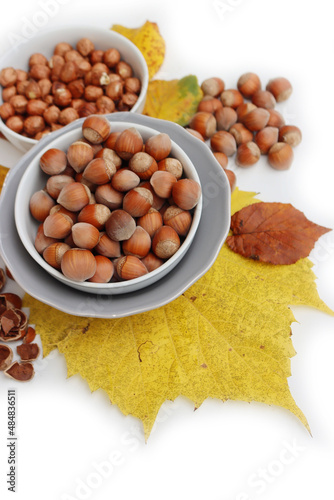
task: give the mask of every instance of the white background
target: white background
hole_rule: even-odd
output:
[[[332,361],[334,349],[333,318],[309,308],[295,307],[293,311],[298,322],[293,324],[293,342],[298,355],[292,359],[292,377],[288,380],[293,396],[308,418],[312,430],[313,438],[288,411],[255,403],[207,401],[194,414],[192,403],[182,398],[164,405],[148,444],[144,443],[141,425],[135,418],[123,416],[100,390],[91,395],[86,382],[77,376],[67,380],[65,359],[56,352],[37,364],[37,374],[33,382],[25,385],[9,383],[0,376],[0,496],[5,499],[14,498],[6,489],[7,456],[6,443],[6,396],[8,387],[16,387],[18,399],[18,480],[16,498],[20,500],[69,500],[84,498],[95,500],[159,499],[264,500],[333,498],[332,475],[334,463],[333,388],[334,366]],[[316,223],[334,228],[333,175],[333,41],[333,9],[330,1],[296,0],[222,0],[216,3],[212,0],[169,0],[165,2],[139,0],[68,0],[61,3],[54,0],[55,10],[44,28],[83,23],[108,28],[114,23],[136,28],[148,20],[157,22],[167,44],[166,59],[158,77],[168,79],[196,73],[200,81],[211,76],[221,76],[229,87],[234,87],[239,76],[246,71],[257,71],[265,85],[270,77],[287,76],[294,85],[294,93],[288,102],[279,108],[289,123],[301,126],[304,141],[295,151],[295,162],[288,172],[273,171],[264,160],[252,168],[243,171],[231,164],[237,175],[239,188],[258,191],[264,201],[290,202]],[[11,47],[8,34],[21,35],[28,22],[32,23],[42,10],[42,0],[11,0],[0,17],[0,56]],[[317,245],[311,256],[314,262],[320,296],[333,308],[334,236],[330,232]],[[13,166],[21,154],[2,141],[0,147],[0,163]],[[104,478],[96,473],[96,467],[113,460],[113,471],[104,464]]]

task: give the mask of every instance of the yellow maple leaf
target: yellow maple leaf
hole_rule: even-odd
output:
[[[2,187],[6,176],[9,170],[9,169],[5,167],[0,165],[0,192],[1,194]]]
[[[134,29],[124,27],[120,25],[113,25],[111,29],[121,34],[133,42],[139,49],[142,53],[148,66],[149,74],[149,79],[153,78],[163,63],[165,55],[165,42],[161,35],[157,24],[147,21],[141,27]]]
[[[163,119],[177,123],[183,127],[188,124],[192,116],[196,113],[198,105],[204,94],[199,86],[197,76],[189,75],[179,80],[176,79],[168,81],[162,80],[155,80],[149,83],[145,106],[143,114],[153,117]]]
[[[30,322],[35,323],[42,340],[44,356],[56,347],[65,356],[68,368],[68,377],[78,373],[87,381],[91,390],[103,389],[125,415],[130,414],[142,420],[147,439],[162,403],[182,395],[193,401],[197,409],[207,397],[228,400],[256,401],[289,409],[308,428],[307,420],[296,404],[290,392],[287,379],[290,375],[290,358],[295,355],[289,328],[295,317],[288,306],[302,304],[333,314],[318,296],[310,260],[303,259],[290,266],[273,266],[246,259],[232,252],[224,245],[214,265],[204,276],[179,298],[159,309],[120,319],[88,319],[66,315],[27,296],[23,304],[31,309]],[[232,194],[232,212],[246,204],[257,202],[253,194],[237,190]]]

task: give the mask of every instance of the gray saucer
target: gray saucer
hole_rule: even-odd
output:
[[[89,294],[70,288],[53,278],[32,259],[23,246],[16,230],[14,215],[14,206],[16,191],[23,173],[33,158],[52,140],[63,133],[63,129],[53,133],[43,139],[22,157],[15,167],[11,169],[7,177],[0,199],[0,251],[3,258],[18,284],[29,294],[39,300],[64,312],[74,315],[89,317],[110,318],[123,317],[157,308],[175,299],[207,272],[214,262],[229,231],[230,219],[230,189],[227,177],[207,146],[176,124],[132,113],[116,113],[106,116],[111,121],[122,121],[145,125],[166,133],[181,147],[194,163],[201,181],[203,196],[203,209],[200,224],[191,246],[182,261],[163,279],[142,290],[122,295],[113,296]],[[85,119],[81,119],[67,126],[67,130],[77,127]]]

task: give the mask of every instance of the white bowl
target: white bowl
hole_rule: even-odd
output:
[[[39,166],[40,157],[50,148],[58,148],[66,151],[70,144],[82,137],[81,126],[84,119],[80,119],[57,132],[58,136],[54,139],[48,136],[43,139],[45,146],[28,166],[21,180],[17,191],[15,203],[15,220],[18,233],[23,245],[34,260],[52,276],[67,285],[84,292],[100,294],[122,294],[135,291],[152,284],[161,279],[175,267],[185,255],[192,242],[199,224],[202,208],[202,196],[194,211],[192,224],[188,234],[177,252],[161,266],[157,269],[139,278],[127,281],[103,284],[86,282],[76,282],[68,279],[61,273],[48,264],[36,250],[34,246],[35,238],[39,224],[30,214],[29,201],[34,192],[44,188],[48,177],[41,170]],[[185,176],[200,183],[200,179],[192,162],[180,147],[172,140],[172,147],[171,156],[177,158],[183,165]],[[130,121],[124,122],[111,121],[111,131],[121,131],[134,125],[145,141],[152,136],[160,133],[155,129],[133,123]],[[106,116],[109,120],[111,116],[115,119],[115,114]]]
[[[141,52],[133,43],[123,36],[111,30],[85,26],[77,26],[58,29],[45,32],[28,40],[17,48],[13,48],[6,53],[0,60],[0,70],[7,67],[13,67],[16,69],[28,70],[28,60],[33,53],[39,52],[49,58],[53,55],[54,48],[56,44],[63,41],[75,46],[80,38],[86,37],[92,40],[97,49],[105,50],[112,47],[117,48],[121,54],[122,58],[132,66],[134,73],[141,81],[141,91],[138,99],[136,103],[130,111],[140,113],[142,112],[145,104],[147,89],[149,78],[147,64]],[[10,130],[0,118],[0,130],[7,139],[16,147],[21,151],[26,152],[39,141],[25,137]],[[2,97],[0,94],[0,106],[3,102]]]

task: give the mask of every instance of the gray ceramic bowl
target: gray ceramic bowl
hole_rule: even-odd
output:
[[[46,138],[39,142],[35,148],[27,153],[10,172],[6,180],[0,199],[0,213],[7,215],[0,218],[0,251],[3,258],[18,284],[28,293],[37,299],[66,313],[79,316],[107,318],[123,317],[157,308],[175,299],[207,272],[214,262],[228,233],[230,224],[230,189],[227,177],[207,146],[192,136],[181,127],[170,122],[128,113],[118,113],[109,120],[135,123],[146,126],[168,134],[178,144],[194,163],[201,182],[203,193],[203,207],[200,223],[193,241],[186,255],[174,269],[161,280],[141,290],[127,294],[111,296],[85,293],[69,287],[56,280],[37,264],[27,252],[17,233],[14,216],[14,202],[17,189],[23,174],[33,159],[47,144]],[[54,139],[60,133],[55,131]]]
[[[131,112],[141,113],[144,107],[149,79],[147,64],[142,54],[139,50],[133,43],[123,36],[111,30],[87,26],[74,26],[53,30],[49,30],[28,40],[19,47],[19,49],[14,47],[1,57],[0,62],[0,70],[7,67],[13,67],[16,69],[28,69],[28,61],[30,56],[34,53],[43,53],[48,59],[52,56],[54,48],[56,44],[63,41],[75,46],[79,39],[86,37],[92,40],[97,49],[105,50],[112,47],[116,48],[120,51],[122,58],[132,66],[135,74],[141,81],[142,85],[141,91],[138,100],[131,110]],[[35,140],[14,132],[6,126],[4,122],[0,119],[0,130],[9,141],[22,152],[26,152],[38,142]],[[0,91],[0,106],[3,102]]]
[[[39,165],[40,158],[49,148],[56,148],[66,152],[69,146],[82,137],[82,123],[84,118],[72,124],[70,128],[65,126],[55,139],[51,134],[44,143],[44,148],[38,152],[25,171],[17,191],[15,205],[15,219],[17,231],[24,246],[33,259],[52,276],[67,285],[87,293],[106,294],[120,294],[132,292],[148,286],[165,277],[180,261],[189,249],[197,230],[200,220],[202,208],[202,196],[194,210],[193,219],[189,232],[184,241],[176,253],[157,269],[141,277],[127,281],[106,283],[79,282],[68,279],[59,271],[49,265],[35,249],[34,243],[39,223],[30,215],[29,204],[32,195],[37,191],[44,189],[48,176],[42,172]],[[182,148],[172,141],[171,156],[178,159],[181,163],[186,177],[201,183],[193,163],[183,151]],[[150,137],[160,133],[155,128],[132,123],[130,118],[126,124],[115,120],[111,121],[111,132],[117,132],[135,126],[145,141]],[[115,114],[105,115],[106,119],[114,118]]]

